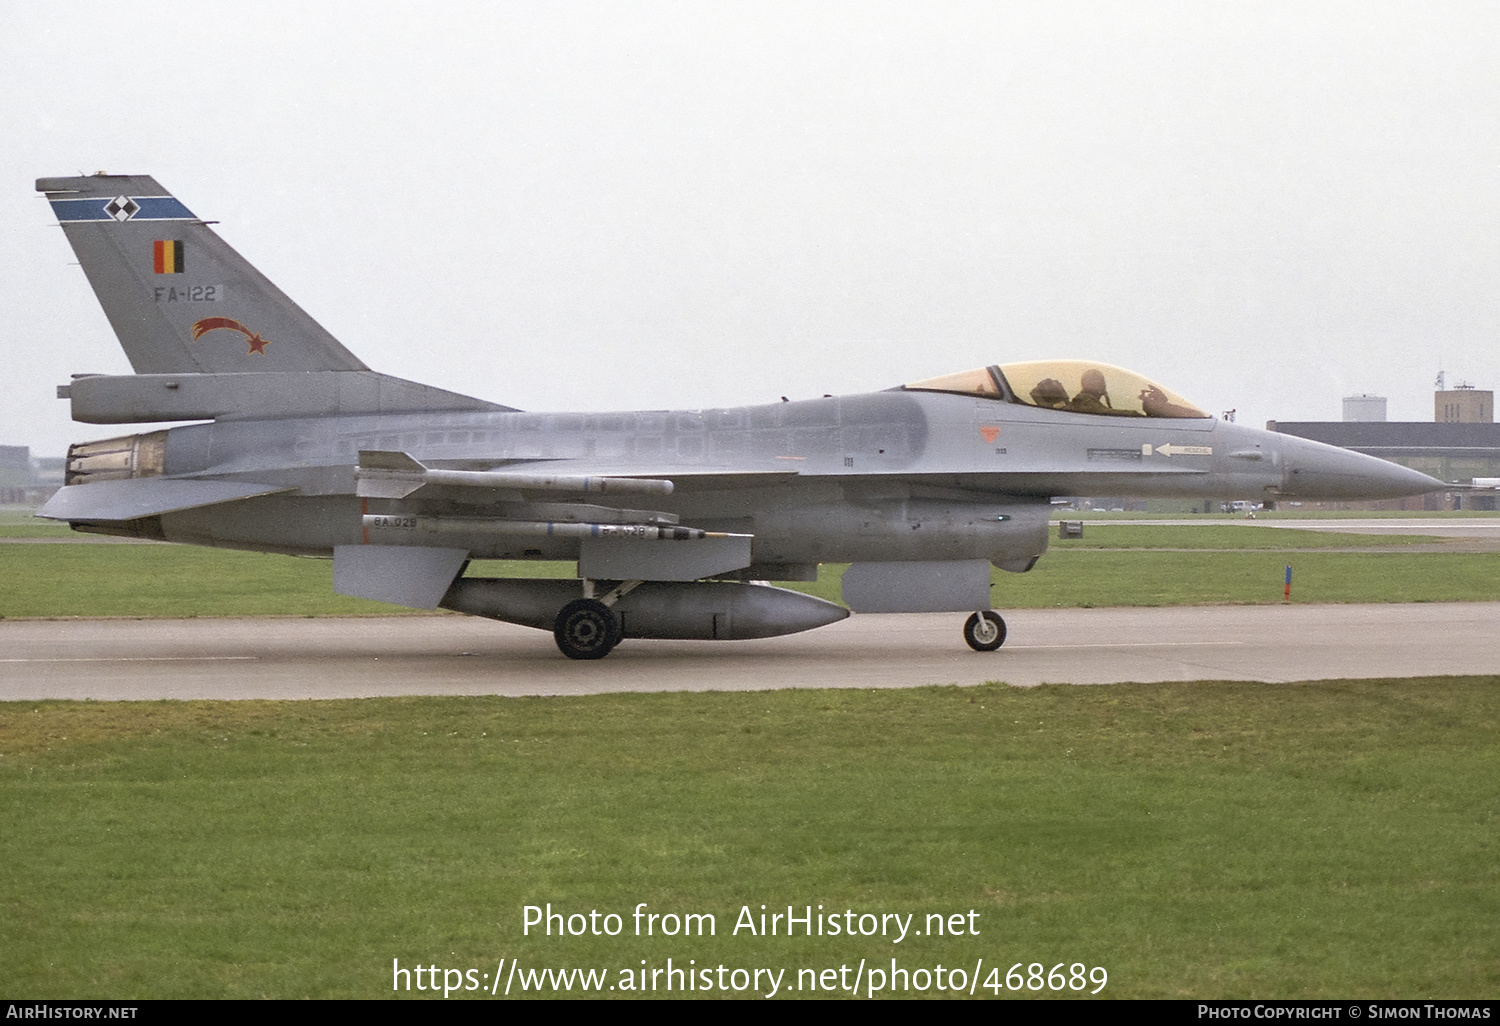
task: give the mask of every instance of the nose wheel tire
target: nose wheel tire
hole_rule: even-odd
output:
[[[994,651],[1003,645],[1007,634],[1005,622],[998,614],[992,611],[985,611],[972,614],[965,623],[963,631],[966,643],[975,651]]]
[[[555,619],[554,634],[558,648],[569,658],[583,660],[604,658],[620,640],[620,623],[612,610],[599,601],[591,599],[579,599],[565,605]]]

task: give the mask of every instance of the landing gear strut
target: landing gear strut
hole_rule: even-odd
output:
[[[591,597],[570,602],[561,609],[555,620],[554,635],[559,649],[569,658],[583,660],[604,658],[620,640],[621,631],[619,619],[609,606]]]
[[[969,617],[963,628],[964,638],[968,645],[976,651],[993,651],[1002,646],[1006,638],[1007,630],[1004,620],[994,611],[975,612]]]

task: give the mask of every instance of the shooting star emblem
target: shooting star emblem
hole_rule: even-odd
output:
[[[194,322],[191,329],[192,339],[196,341],[209,332],[218,329],[226,329],[239,332],[245,335],[249,346],[249,354],[265,355],[265,348],[269,342],[236,320],[225,317],[211,317]]]

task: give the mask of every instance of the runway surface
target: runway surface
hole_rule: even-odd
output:
[[[1404,605],[1320,605],[1028,610],[1005,613],[1011,638],[997,653],[974,653],[961,642],[962,614],[865,615],[801,635],[747,642],[625,642],[602,662],[575,662],[561,657],[548,633],[461,616],[156,620],[17,620],[0,622],[0,700],[52,698],[114,700],[176,699],[337,698],[403,695],[556,695],[636,691],[755,690],[797,687],[897,687],[1001,681],[1020,686],[1054,681],[1083,684],[1214,679],[1284,682],[1322,678],[1405,677],[1445,674],[1500,674],[1500,603],[1437,603]]]

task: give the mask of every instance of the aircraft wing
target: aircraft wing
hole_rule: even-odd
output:
[[[500,501],[549,496],[579,497],[594,505],[617,506],[620,498],[638,501],[641,496],[665,496],[683,488],[694,491],[761,487],[795,480],[797,471],[736,471],[726,468],[683,472],[680,467],[660,476],[643,476],[639,472],[579,474],[545,473],[526,465],[495,470],[456,470],[427,466],[405,452],[362,450],[356,470],[357,494],[363,498],[402,499],[420,492],[425,496],[444,489],[450,495],[461,495],[471,502]]]

